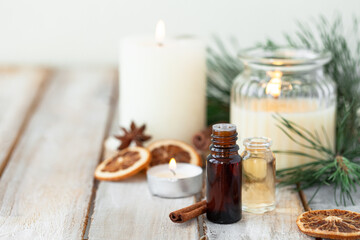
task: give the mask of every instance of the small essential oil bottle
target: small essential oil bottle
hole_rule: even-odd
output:
[[[242,194],[242,209],[245,211],[255,213],[264,213],[275,209],[275,192],[276,170],[275,157],[270,148],[272,142],[270,138],[262,137],[245,138],[244,142],[245,150],[241,155],[243,159],[242,163],[243,167]]]
[[[212,143],[210,147],[211,152],[207,159],[207,163],[206,167],[207,173],[206,189],[207,209],[207,219],[215,223],[228,224],[236,222],[240,220],[242,215],[241,202],[241,182],[242,178],[241,161],[242,159],[238,153],[239,147],[236,143],[237,137],[236,126],[232,124],[215,124],[212,128]]]

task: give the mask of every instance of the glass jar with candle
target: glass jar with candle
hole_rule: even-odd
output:
[[[242,209],[245,211],[255,213],[262,213],[270,211],[275,208],[275,190],[276,170],[275,157],[270,148],[272,143],[271,139],[264,137],[255,137],[251,138],[245,138],[244,143],[245,149],[241,156],[243,160],[242,163]]]
[[[251,136],[268,136],[274,141],[273,150],[305,152],[314,156],[320,155],[316,152],[300,145],[306,143],[294,133],[290,132],[291,137],[295,138],[300,144],[294,143],[278,126],[279,124],[273,115],[279,114],[286,119],[295,123],[312,133],[318,135],[321,143],[334,149],[335,139],[336,107],[336,85],[324,72],[323,66],[330,61],[331,55],[327,53],[319,54],[309,50],[283,49],[272,50],[254,49],[240,53],[240,59],[245,65],[245,71],[237,77],[233,85],[231,93],[231,123],[236,124],[238,128],[240,142]],[[309,162],[311,158],[282,154],[277,154],[277,169],[292,167]]]

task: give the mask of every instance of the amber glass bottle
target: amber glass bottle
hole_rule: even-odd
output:
[[[216,223],[227,224],[236,222],[241,219],[241,191],[242,169],[241,158],[238,153],[239,147],[236,143],[237,137],[236,126],[232,124],[214,124],[212,130],[212,145],[210,146],[211,154],[208,156],[206,170],[207,168],[207,190],[206,194],[207,202],[207,219]]]

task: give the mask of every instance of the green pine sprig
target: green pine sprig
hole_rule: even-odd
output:
[[[243,65],[236,55],[239,48],[236,41],[232,39],[230,46],[225,46],[224,42],[217,37],[214,37],[214,42],[215,46],[212,48],[208,48],[207,53],[207,66],[208,70],[207,75],[207,119],[208,125],[223,121],[225,122],[229,122],[230,108],[229,110],[230,102],[230,93],[232,84],[237,75],[243,71]]]
[[[311,158],[312,162],[300,165],[295,167],[283,169],[277,171],[277,177],[280,181],[279,186],[292,186],[298,183],[301,183],[299,190],[317,186],[317,189],[314,193],[309,202],[314,198],[320,188],[324,185],[332,185],[334,188],[334,197],[336,204],[347,204],[348,199],[353,205],[354,203],[351,193],[356,192],[356,186],[360,184],[360,164],[356,159],[358,150],[354,150],[355,152],[348,152],[347,155],[340,155],[331,149],[329,144],[326,146],[321,142],[319,133],[312,133],[293,122],[286,119],[280,115],[274,115],[279,124],[278,126],[291,140],[304,147],[318,152],[321,157],[311,155],[305,152],[291,151],[273,151],[276,153],[283,153]],[[305,143],[300,142],[293,137],[293,135],[297,135],[300,139],[305,140]],[[346,119],[339,124],[344,124]],[[321,134],[323,134],[327,137],[325,131]]]
[[[301,127],[282,118],[277,118],[280,124],[279,127],[293,140],[290,136],[290,132],[294,133],[306,141],[309,149],[313,149],[322,154],[322,158],[313,157],[314,162],[291,168],[284,169],[277,172],[277,176],[282,180],[281,185],[291,185],[295,183],[301,183],[301,189],[304,189],[316,186],[318,190],[324,185],[332,185],[334,188],[334,197],[337,204],[342,204],[346,205],[348,199],[353,205],[352,193],[356,192],[356,186],[360,186],[360,127],[359,120],[360,98],[360,37],[359,22],[358,18],[353,18],[353,25],[350,32],[345,32],[345,28],[341,17],[337,16],[333,21],[329,21],[324,17],[320,17],[314,24],[298,23],[299,29],[292,35],[288,34],[284,35],[288,43],[291,47],[312,49],[319,52],[324,51],[331,52],[332,56],[331,62],[325,66],[325,72],[337,83],[337,99],[336,140],[335,149],[333,152],[328,144],[320,142],[318,137],[318,133],[310,133]],[[276,48],[277,46],[273,41],[269,40],[263,47]],[[287,152],[290,154],[304,156],[304,153],[296,152]],[[317,194],[316,190],[310,201]],[[326,132],[322,132],[326,137]]]
[[[346,200],[350,200],[353,204],[352,194],[356,189],[356,185],[360,185],[359,181],[360,151],[360,118],[360,37],[359,18],[354,18],[352,24],[344,24],[340,15],[331,21],[322,16],[307,23],[298,22],[298,28],[293,34],[284,34],[287,45],[291,47],[312,49],[319,52],[328,51],[332,54],[332,61],[325,66],[325,72],[337,83],[337,95],[336,144],[334,152],[329,145],[329,140],[322,144],[319,139],[319,134],[326,134],[325,129],[319,129],[318,132],[311,133],[285,119],[279,118],[279,125],[290,138],[290,132],[305,137],[309,148],[321,153],[321,158],[310,156],[304,152],[286,152],[290,154],[313,158],[314,162],[278,171],[278,176],[282,181],[281,185],[291,185],[301,182],[301,189],[317,186],[318,190],[324,185],[332,185],[335,189],[335,199],[337,203],[346,204]],[[243,70],[243,66],[236,56],[237,46],[228,49],[220,39],[215,38],[215,48],[208,49],[208,88],[207,92],[208,98],[208,123],[211,124],[216,122],[229,120],[229,107],[231,86],[236,76]],[[272,40],[268,40],[264,43],[257,44],[256,46],[274,50],[280,46]]]

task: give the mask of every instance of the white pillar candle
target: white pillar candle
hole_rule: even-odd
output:
[[[121,126],[128,126],[133,119],[137,124],[146,124],[148,133],[153,136],[152,140],[173,138],[174,139],[182,140],[189,143],[194,133],[205,127],[206,101],[206,78],[205,47],[202,41],[192,38],[180,38],[164,39],[165,33],[164,26],[158,27],[158,40],[154,37],[130,37],[123,40],[120,52],[120,74],[119,107],[119,117]]]

